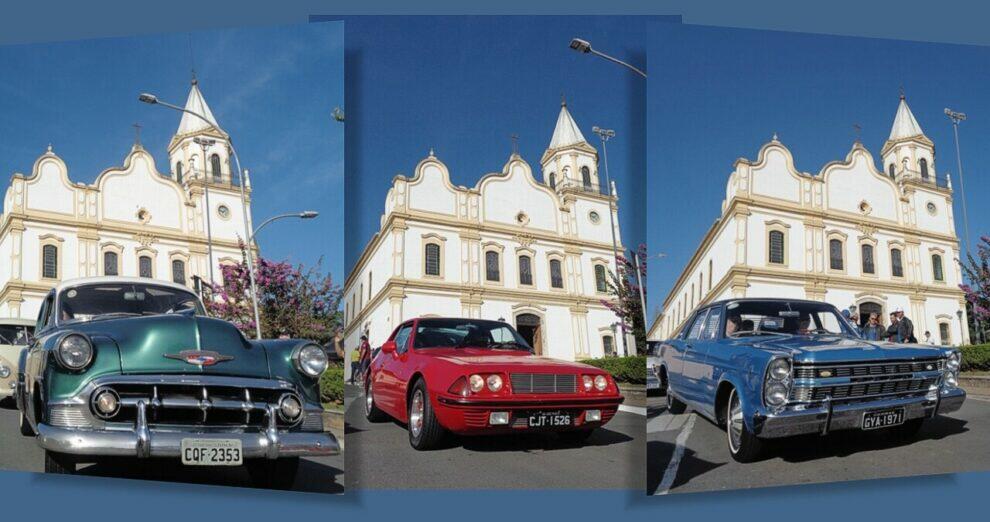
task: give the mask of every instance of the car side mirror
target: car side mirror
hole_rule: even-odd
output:
[[[381,347],[381,351],[384,353],[390,354],[395,352],[397,347],[396,343],[393,341],[386,341]]]

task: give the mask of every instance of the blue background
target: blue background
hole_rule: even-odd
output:
[[[540,159],[549,144],[560,109],[561,94],[565,95],[569,110],[588,141],[601,152],[599,138],[590,131],[594,125],[615,130],[617,136],[608,142],[609,171],[619,193],[619,220],[624,246],[634,248],[645,240],[645,224],[642,218],[645,199],[645,80],[618,65],[576,52],[567,47],[572,37],[582,37],[614,57],[644,67],[646,18],[594,17],[346,17],[346,179],[346,264],[349,272],[374,234],[378,232],[386,194],[396,173],[412,177],[416,164],[427,156],[431,147],[448,167],[453,185],[472,187],[487,173],[500,172],[513,150],[510,135],[517,134],[519,152],[533,170],[535,180],[542,181]],[[604,166],[600,160],[600,178],[604,184]]]
[[[343,281],[342,228],[344,127],[331,118],[332,107],[344,104],[343,63],[344,23],[330,23],[215,30],[0,47],[0,177],[6,182],[15,171],[30,175],[33,164],[49,143],[67,165],[71,181],[90,183],[105,169],[122,165],[134,142],[136,122],[142,125],[141,140],[146,150],[154,156],[159,172],[170,173],[166,146],[178,128],[181,112],[138,102],[138,93],[150,92],[175,105],[184,106],[190,89],[191,69],[195,67],[201,91],[221,127],[230,134],[245,169],[251,171],[253,224],[257,226],[272,215],[305,210],[319,211],[319,218],[309,221],[286,220],[267,226],[257,239],[263,256],[311,267],[322,260],[323,272],[329,271],[339,283]]]
[[[648,60],[652,71],[663,69],[663,79],[648,82],[649,144],[647,150],[649,174],[648,242],[651,253],[664,252],[668,257],[654,263],[649,282],[651,311],[655,314],[715,219],[719,218],[728,178],[738,157],[756,160],[760,148],[776,133],[793,154],[797,170],[817,175],[829,161],[844,160],[857,136],[853,124],[862,126],[861,140],[882,172],[880,149],[890,133],[902,88],[921,129],[936,144],[935,168],[940,179],[952,173],[954,213],[957,236],[964,238],[962,202],[952,124],[942,110],[947,107],[966,113],[969,119],[960,124],[959,133],[972,248],[981,235],[990,235],[990,213],[985,212],[985,199],[990,190],[986,167],[990,162],[990,99],[985,88],[990,82],[990,48],[976,46],[664,24],[649,32]],[[670,223],[676,226],[651,226],[657,223]]]
[[[639,491],[619,492],[584,491],[572,492],[523,491],[513,492],[355,492],[342,497],[92,478],[54,477],[28,473],[0,472],[0,498],[4,503],[3,518],[40,517],[57,520],[86,516],[108,520],[245,519],[380,519],[406,517],[415,509],[436,519],[502,520],[519,516],[582,520],[687,520],[724,518],[822,520],[865,516],[916,520],[927,517],[974,519],[985,517],[985,497],[990,485],[990,473],[982,473],[675,496],[647,499]],[[140,34],[248,24],[257,25],[306,21],[310,13],[432,13],[501,12],[558,14],[602,13],[604,4],[589,0],[505,0],[489,4],[468,4],[455,0],[408,2],[394,0],[335,3],[319,0],[296,2],[199,2],[176,0],[143,12],[131,1],[115,0],[97,4],[77,2],[20,3],[6,6],[0,21],[0,42],[50,41],[96,36]],[[948,0],[934,5],[922,0],[865,3],[860,0],[836,0],[814,4],[786,0],[741,2],[737,0],[687,1],[616,0],[606,7],[612,13],[684,14],[687,22],[990,44],[990,33],[984,28],[990,6],[972,1]],[[663,70],[653,69],[654,76],[663,76]]]

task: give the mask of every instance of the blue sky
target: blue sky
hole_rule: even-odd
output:
[[[797,169],[816,174],[828,161],[844,159],[855,139],[854,123],[862,126],[862,140],[878,162],[880,149],[890,132],[901,87],[923,131],[935,142],[937,174],[953,173],[957,234],[963,235],[962,207],[951,123],[943,113],[945,106],[967,113],[969,120],[960,124],[962,158],[972,240],[990,232],[990,215],[984,209],[990,181],[984,172],[990,160],[990,100],[985,91],[990,82],[990,48],[954,45],[651,23],[648,40],[649,65],[653,74],[648,84],[648,243],[652,254],[663,252],[669,256],[652,264],[649,285],[651,314],[657,312],[673,283],[718,215],[733,161],[739,157],[756,158],[760,147],[776,133],[794,155]]]
[[[191,67],[195,66],[200,87],[217,120],[232,137],[245,168],[251,170],[254,224],[277,213],[309,209],[321,212],[317,220],[293,223],[286,221],[270,225],[257,237],[264,256],[312,266],[323,256],[323,267],[343,282],[343,126],[332,119],[330,110],[343,103],[343,22],[267,27],[0,47],[0,174],[5,184],[14,172],[30,173],[33,163],[50,142],[68,166],[71,180],[92,183],[102,170],[122,163],[134,140],[134,123],[142,124],[142,141],[162,172],[168,170],[166,146],[179,124],[180,113],[137,102],[137,94],[150,91],[167,101],[183,106],[188,93]]]
[[[618,136],[608,144],[609,169],[620,195],[620,224],[625,245],[632,247],[645,240],[644,206],[645,81],[617,65],[569,49],[570,38],[579,36],[591,41],[595,47],[640,66],[644,65],[645,20],[641,17],[350,17],[346,19],[347,147],[346,156],[347,266],[351,267],[378,228],[387,189],[397,172],[412,176],[415,166],[434,147],[439,158],[449,166],[453,184],[472,186],[486,173],[500,171],[512,151],[511,134],[518,134],[520,155],[538,172],[540,156],[549,144],[564,92],[570,111],[588,139],[593,125],[614,129]]]

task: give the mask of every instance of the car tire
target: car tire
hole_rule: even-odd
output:
[[[668,379],[662,377],[661,383],[666,399],[666,404],[668,413],[673,414],[683,414],[687,408],[686,404],[674,396],[670,388]],[[662,375],[666,375],[664,372]]]
[[[444,437],[445,431],[436,418],[430,400],[425,381],[421,379],[416,382],[410,397],[408,408],[408,426],[409,440],[412,447],[417,450],[426,450],[435,449]]]
[[[74,474],[76,469],[76,463],[65,455],[47,450],[45,450],[45,473],[52,474]]]
[[[18,418],[19,416],[19,431],[22,436],[31,437],[35,436],[35,433],[29,422],[26,417],[23,411],[19,411]]]
[[[564,431],[557,434],[561,441],[567,444],[577,444],[585,442],[590,437],[594,431],[593,429],[584,430]]]
[[[369,381],[366,386],[365,393],[365,409],[366,419],[371,422],[381,422],[386,420],[386,415],[377,406],[374,400],[372,392],[372,383]]]
[[[253,459],[246,462],[247,469],[251,482],[254,487],[270,489],[287,490],[291,489],[295,483],[300,462],[299,456],[272,460],[264,459]]]
[[[743,463],[753,462],[760,458],[763,451],[764,442],[753,434],[746,425],[740,401],[733,387],[726,402],[725,419],[725,426],[729,451],[734,460]]]

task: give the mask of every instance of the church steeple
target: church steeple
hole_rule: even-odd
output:
[[[889,137],[885,142],[881,151],[885,172],[890,177],[897,180],[911,178],[918,178],[924,180],[933,180],[936,172],[934,162],[935,151],[933,142],[926,136],[906,101],[906,98],[902,92]]]
[[[566,101],[562,99],[560,110],[549,145],[542,157],[541,164],[544,183],[558,191],[568,188],[575,188],[590,191],[599,191],[597,150],[588,143],[575,120],[568,109]]]
[[[231,183],[229,136],[222,131],[199,87],[199,81],[193,76],[184,109],[188,112],[183,112],[176,132],[171,139],[168,149],[173,179],[181,183],[194,179],[203,179],[212,183]],[[201,118],[191,113],[199,114]]]

